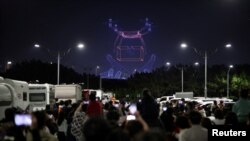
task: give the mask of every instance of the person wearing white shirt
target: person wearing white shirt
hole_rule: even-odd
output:
[[[202,116],[199,112],[195,111],[192,112],[190,112],[189,117],[189,119],[192,125],[191,128],[187,129],[186,129],[182,132],[179,134],[179,141],[208,141],[208,130],[204,128],[199,124],[201,124]]]
[[[223,111],[219,109],[216,109],[214,113],[215,119],[212,120],[212,122],[216,125],[224,125],[225,123],[225,119],[223,113]]]

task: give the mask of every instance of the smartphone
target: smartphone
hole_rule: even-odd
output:
[[[52,116],[54,115],[50,114],[47,116],[51,119],[54,117]]]
[[[25,114],[16,114],[15,117],[15,124],[18,126],[30,126],[32,122],[31,115]]]
[[[182,102],[180,99],[179,104],[183,104],[183,100]]]
[[[137,106],[135,104],[131,104],[129,107],[129,111],[131,115],[132,113],[132,115],[136,113],[137,109]]]
[[[126,119],[127,121],[136,120],[136,117],[133,115],[127,115]]]
[[[114,104],[114,107],[119,108],[119,104]]]
[[[89,101],[83,101],[83,104],[89,104]]]
[[[167,111],[167,107],[163,107],[163,111]]]

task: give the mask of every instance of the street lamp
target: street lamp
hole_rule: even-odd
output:
[[[81,43],[80,43],[76,46],[80,49],[84,49],[85,47],[85,45]]]
[[[101,74],[98,76],[100,77],[99,80],[99,85],[101,91],[102,88],[102,81]],[[99,69],[100,71],[100,66],[96,66],[96,71],[95,69],[96,73],[96,77]]]
[[[12,61],[7,61],[7,65],[11,65],[12,63]]]
[[[231,48],[233,46],[229,43],[224,46],[227,48]]]
[[[172,64],[170,62],[166,62],[166,66],[168,67]]]
[[[205,61],[205,74],[204,89],[204,97],[207,98],[207,65],[208,67],[207,63],[208,55],[208,51],[206,50],[203,52],[199,51],[195,48],[193,48],[195,52],[199,55],[203,56]],[[189,46],[185,43],[182,43],[181,46],[181,48],[185,49],[186,48]],[[231,48],[233,46],[229,43],[228,43],[224,46],[227,48]],[[209,54],[210,55],[217,52],[218,48],[217,48],[214,50],[215,51]]]
[[[195,62],[194,64],[195,66],[199,66],[199,62]]]
[[[229,98],[229,87],[230,87],[229,85],[230,81],[229,83],[230,79],[230,71],[234,66],[233,65],[229,65],[227,73],[227,98]]]
[[[40,48],[40,45],[38,44],[34,44],[35,49],[36,48]]]
[[[61,57],[61,53],[58,49],[57,56],[57,85],[61,84],[60,83],[60,63]],[[85,47],[84,44],[80,43],[78,44],[77,45],[78,50],[79,49],[83,49]],[[67,51],[62,53],[64,56],[70,53],[70,52],[72,48],[71,47],[67,49]],[[40,48],[41,46],[41,45],[36,43],[35,45],[34,43],[34,47],[36,48]],[[47,48],[44,49],[47,49],[48,53],[49,52],[51,51]]]
[[[189,46],[185,43],[181,43],[180,47],[183,49],[187,48]]]
[[[96,66],[95,73],[96,76],[97,74],[97,73],[100,68],[100,66]]]

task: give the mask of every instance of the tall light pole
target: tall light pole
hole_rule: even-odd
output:
[[[57,85],[61,84],[60,83],[60,67],[61,53],[59,50],[57,53]],[[78,45],[77,43],[77,48],[80,49],[84,49],[85,45],[84,47],[84,44],[80,43]],[[70,53],[70,52],[72,48],[70,48],[72,47],[68,48],[66,52],[63,52],[63,54],[64,56]],[[37,43],[35,44],[34,45],[35,48],[40,48],[41,46],[41,45]],[[44,49],[47,49],[48,53],[49,52],[51,51],[47,48]]]
[[[234,66],[233,65],[229,65],[227,73],[227,98],[229,98],[229,93],[230,87],[229,89],[230,85],[230,71]]]
[[[100,72],[99,74],[99,78],[100,76],[99,81],[99,88],[101,91],[102,87],[102,80]],[[98,74],[98,70],[100,70],[100,66],[96,66],[95,72],[96,70],[95,74],[96,72],[96,77]]]
[[[6,71],[11,68],[12,62],[13,61],[7,61],[6,65],[5,70]]]
[[[96,77],[98,74],[97,73],[100,68],[100,66],[96,66],[95,73]]]
[[[184,69],[182,64],[181,69],[181,79],[182,91],[181,91],[183,94],[184,90]],[[189,46],[185,43],[181,43],[180,47],[183,49],[185,49]]]
[[[208,59],[208,55],[211,55],[217,52],[218,48],[217,48],[213,51],[208,53],[208,51],[206,50],[202,52],[203,51],[196,50],[198,49],[193,47],[194,50],[198,55],[203,56],[204,56],[205,64],[205,71],[204,76],[205,74],[204,78],[205,76],[204,85],[204,97],[207,98],[207,75]],[[186,48],[189,46],[185,43],[182,43],[181,46],[181,48],[185,49]],[[225,48],[231,48],[232,46],[232,44],[228,43],[225,45]]]

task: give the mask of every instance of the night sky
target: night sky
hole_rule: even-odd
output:
[[[49,54],[44,50],[40,49],[36,49],[32,46],[37,42],[43,47],[56,51],[63,51],[70,47],[73,48],[71,53],[62,60],[63,64],[74,68],[79,72],[86,71],[86,68],[93,68],[99,65],[103,71],[107,70],[110,66],[106,59],[107,54],[113,55],[113,45],[116,35],[113,31],[108,28],[107,22],[110,17],[116,22],[121,29],[128,30],[139,30],[144,24],[144,20],[147,16],[152,23],[152,32],[144,36],[148,55],[153,54],[157,56],[154,67],[162,66],[167,60],[173,64],[180,63],[191,63],[195,61],[203,63],[203,59],[196,54],[191,47],[211,50],[219,48],[218,52],[209,58],[209,64],[240,64],[249,63],[250,59],[250,6],[248,0],[170,0],[146,2],[141,1],[123,0],[110,1],[104,0],[5,0],[1,0],[0,5],[1,10],[0,33],[0,59],[2,69],[7,60],[18,62],[25,60],[38,59],[49,62],[51,61],[55,62],[56,58]],[[80,42],[84,43],[86,47],[84,50],[80,51],[74,47]],[[187,43],[190,48],[182,51],[179,46],[182,41]],[[224,48],[225,43],[231,43],[234,48],[228,49]]]

